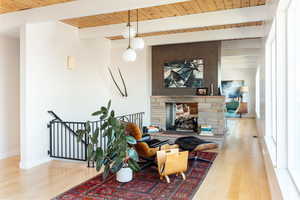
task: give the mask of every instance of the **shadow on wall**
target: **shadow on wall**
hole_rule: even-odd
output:
[[[5,37],[0,37],[0,102],[0,159],[20,154],[19,153],[20,139],[20,126],[19,115],[20,117],[19,103],[20,99],[19,94],[19,69],[19,54],[20,50],[19,45],[19,40]]]

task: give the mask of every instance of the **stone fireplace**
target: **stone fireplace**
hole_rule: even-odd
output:
[[[193,132],[197,132],[198,124],[198,103],[166,103],[166,130],[171,131],[178,131]]]
[[[151,123],[160,127],[164,130],[168,130],[172,129],[176,131],[193,131],[193,129],[190,125],[193,123],[192,120],[193,118],[200,125],[208,125],[212,127],[214,136],[218,136],[223,137],[225,133],[225,121],[224,112],[225,98],[222,96],[196,96],[193,95],[189,96],[151,96]],[[185,118],[184,123],[181,121]]]

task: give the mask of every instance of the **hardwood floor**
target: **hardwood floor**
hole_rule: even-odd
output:
[[[259,146],[258,139],[252,137],[257,135],[256,127],[254,119],[235,119],[228,121],[228,126],[230,131],[230,135],[226,137],[226,141],[208,175],[196,195],[194,199],[199,199],[204,200],[208,199],[215,200],[267,200],[271,199],[268,186],[267,178],[265,170],[261,151]]]
[[[227,138],[224,146],[220,151],[218,156],[207,176],[194,198],[196,200],[224,200],[267,200],[271,199],[269,193],[267,180],[261,153],[257,139],[251,136],[256,135],[255,121],[252,119],[242,119],[240,120],[229,120],[230,135]],[[47,200],[96,175],[95,169],[88,169],[85,164],[61,161],[53,161],[39,166],[29,170],[21,170],[18,168],[19,164],[19,157],[14,157],[0,160],[0,200]]]

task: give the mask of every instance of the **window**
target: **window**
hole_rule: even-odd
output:
[[[276,112],[276,21],[274,20],[266,45],[266,141],[270,154],[272,161],[274,166],[276,166],[276,153],[277,149],[276,145],[277,139],[277,132],[276,123],[277,119]]]
[[[276,77],[277,73],[276,54],[276,40],[274,39],[271,44],[271,63],[270,67],[271,73],[271,119],[272,117],[271,122],[272,130],[271,135],[274,143],[276,146],[277,138],[277,126],[276,128],[277,120],[277,81]],[[276,26],[276,23],[274,23],[274,26]]]
[[[256,74],[256,105],[255,103],[256,107],[256,115],[259,120],[260,116],[260,68],[258,68]]]
[[[265,51],[266,55],[265,72],[265,93],[266,97],[265,106],[266,134],[265,141],[274,166],[275,172],[281,188],[285,196],[293,195],[299,197],[300,185],[300,95],[300,28],[299,24],[300,14],[300,0],[291,0],[279,5],[276,17],[273,22],[271,29],[266,42]],[[296,199],[294,198],[286,198],[289,199]]]
[[[300,47],[299,49],[300,42],[299,37],[300,31],[299,24],[298,20],[300,16],[299,11],[300,2],[293,0],[288,9],[287,20],[287,62],[288,90],[287,94],[288,122],[287,132],[288,138],[288,169],[294,181],[298,188],[300,188],[300,156],[299,158],[300,150],[300,77],[299,79],[300,69],[299,55]]]

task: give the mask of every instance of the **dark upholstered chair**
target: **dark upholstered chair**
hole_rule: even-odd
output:
[[[178,148],[178,145],[170,145],[167,143],[167,139],[166,141],[152,140],[151,139],[150,135],[143,136],[142,132],[141,131],[137,125],[133,123],[126,123],[126,132],[127,134],[133,136],[137,141],[137,145],[136,143],[135,148],[140,158],[144,162],[140,162],[142,169],[152,165],[156,165],[155,159],[156,157],[156,152],[160,150],[164,150],[169,149]]]
[[[198,157],[198,152],[216,149],[218,148],[218,144],[213,142],[206,141],[193,136],[189,136],[185,137],[181,137],[179,138],[175,141],[175,144],[179,145],[179,148],[183,150],[189,151],[192,154],[194,154],[194,156],[190,158],[192,160],[208,162],[212,162],[211,161],[204,159]]]

